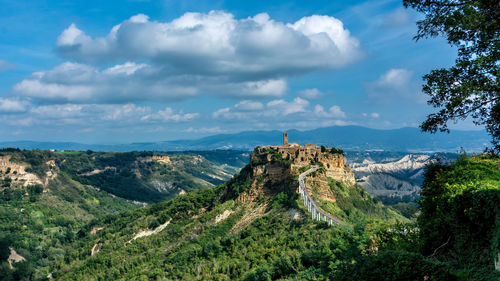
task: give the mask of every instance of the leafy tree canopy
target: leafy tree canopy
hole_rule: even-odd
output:
[[[425,18],[417,22],[418,32],[414,39],[418,40],[427,37],[445,36],[450,44],[458,48],[458,55],[455,65],[447,69],[436,69],[424,76],[423,92],[430,96],[428,103],[439,110],[435,113],[430,114],[420,126],[422,130],[433,133],[437,131],[448,131],[447,122],[461,120],[471,117],[476,125],[484,125],[492,137],[493,151],[500,152],[500,100],[499,87],[500,25],[499,21],[500,13],[500,2],[496,0],[480,0],[476,1],[458,0],[403,0],[404,7],[411,7],[424,14]]]

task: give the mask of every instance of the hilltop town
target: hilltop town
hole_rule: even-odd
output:
[[[268,145],[256,148],[254,152],[251,156],[251,163],[271,162],[273,159],[273,154],[268,152],[273,152],[279,154],[282,160],[290,162],[291,170],[296,171],[301,168],[316,163],[320,163],[326,170],[326,174],[327,176],[339,181],[351,184],[355,183],[354,175],[350,168],[346,164],[346,159],[342,150],[334,148],[329,149],[323,146],[318,146],[314,144],[308,143],[303,146],[297,143],[289,143],[288,138],[288,133],[283,133],[283,144],[279,146],[274,146]],[[272,173],[272,169],[268,172]]]

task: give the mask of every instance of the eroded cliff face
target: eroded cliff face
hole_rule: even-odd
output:
[[[250,188],[239,194],[235,200],[237,202],[244,203],[253,201],[263,196],[270,196],[285,191],[295,191],[298,187],[298,182],[293,179],[293,174],[291,165],[283,161],[280,161],[271,155],[260,155],[252,154],[250,159],[249,170],[250,174],[249,179]]]
[[[286,191],[296,192],[298,187],[298,182],[295,177],[299,174],[301,169],[310,165],[320,163],[324,166],[324,171],[321,181],[324,181],[328,186],[328,177],[349,185],[355,184],[355,178],[351,169],[345,165],[345,157],[341,154],[334,154],[327,152],[321,152],[321,149],[313,149],[309,146],[309,152],[305,154],[308,158],[303,158],[302,154],[297,153],[297,157],[302,157],[298,162],[292,155],[296,155],[294,153],[286,154],[281,153],[281,150],[268,147],[260,148],[256,149],[250,158],[250,164],[241,173],[248,173],[248,179],[246,184],[250,185],[234,199],[238,202],[248,202],[253,201],[262,196],[271,195]]]
[[[339,168],[334,168],[326,169],[326,176],[335,180],[338,181],[348,184],[352,185],[355,184],[355,178],[354,174],[350,168],[346,166],[347,167]]]
[[[42,184],[41,179],[36,175],[32,173],[27,172],[26,169],[30,166],[25,163],[16,163],[10,161],[11,155],[6,155],[4,156],[0,156],[0,178],[4,183],[8,179],[10,179],[10,184],[3,187],[18,186],[23,186],[25,187],[31,185]]]
[[[420,187],[424,178],[424,171],[426,166],[439,160],[445,163],[446,159],[435,158],[428,155],[409,154],[396,161],[377,163],[366,160],[360,163],[352,163],[351,165],[356,177],[357,183],[365,188],[371,195],[376,197],[385,203],[392,204],[398,202],[410,202],[419,197]]]

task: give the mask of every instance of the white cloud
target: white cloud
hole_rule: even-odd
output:
[[[17,113],[26,111],[27,103],[28,102],[21,101],[17,99],[0,98],[0,113]]]
[[[263,104],[259,102],[247,100],[244,100],[233,106],[237,109],[244,111],[253,111],[263,109]]]
[[[212,93],[222,95],[232,95],[236,97],[279,97],[287,90],[287,82],[282,79],[274,79],[258,81],[228,81],[219,77],[208,77],[196,75],[169,75],[159,68],[145,64],[138,64],[131,62],[112,66],[101,71],[94,67],[83,64],[66,62],[48,71],[36,72],[13,87],[13,92],[17,95],[47,101],[62,103],[125,103],[137,101],[160,100],[177,100],[196,96],[202,93]]]
[[[134,119],[136,120],[144,117],[143,115],[151,113],[151,108],[147,107],[143,107],[137,106],[133,104],[127,104],[123,105],[101,105],[105,113],[101,119],[111,121],[121,120]]]
[[[326,93],[322,92],[316,88],[311,88],[313,89],[305,89],[297,92],[297,95],[300,97],[308,99],[316,99],[324,96],[325,94]]]
[[[60,36],[57,42],[57,48],[63,56],[81,61],[98,62],[113,60],[147,59],[163,65],[169,65],[181,71],[218,74],[226,73],[273,76],[287,72],[303,72],[320,68],[341,67],[359,58],[361,54],[359,41],[352,37],[341,21],[332,17],[315,15],[303,18],[294,23],[284,23],[273,20],[266,14],[261,14],[245,19],[235,19],[232,14],[221,11],[212,11],[208,13],[187,13],[180,17],[169,22],[150,21],[146,15],[137,15],[113,27],[106,37],[91,38],[73,24],[68,27]]]
[[[374,112],[369,114],[367,113],[362,113],[362,116],[365,117],[370,117],[375,119],[380,117],[380,114],[376,112]]]
[[[377,82],[378,86],[391,88],[395,89],[399,89],[406,86],[409,82],[412,75],[412,72],[408,70],[404,69],[390,69],[388,72],[381,76]]]
[[[346,113],[341,110],[340,106],[334,106],[330,107],[328,111],[325,111],[322,105],[316,105],[314,108],[314,112],[318,117],[327,118],[346,118]]]
[[[60,104],[32,106],[29,110],[25,109],[21,115],[17,114],[3,115],[4,120],[12,124],[18,123],[26,125],[42,124],[46,125],[69,124],[79,124],[83,125],[96,124],[102,125],[105,124],[122,124],[133,125],[162,123],[166,122],[171,123],[186,122],[191,121],[198,117],[199,113],[185,113],[181,110],[174,110],[169,107],[159,110],[155,110],[148,106],[141,106],[130,104]],[[0,106],[2,104],[0,99]]]
[[[276,115],[284,115],[284,116],[296,113],[305,112],[306,108],[309,104],[310,103],[306,100],[299,97],[297,97],[291,102],[286,102],[286,101],[282,99],[278,100],[274,100],[267,103],[267,107],[271,114]]]
[[[298,97],[290,101],[282,99],[276,99],[269,102],[260,109],[250,110],[242,110],[241,105],[237,104],[231,107],[220,108],[211,115],[214,119],[228,123],[234,123],[245,122],[250,126],[263,129],[306,128],[313,128],[336,125],[340,126],[354,124],[351,120],[345,120],[347,116],[340,106],[333,105],[327,109],[320,105],[315,105],[311,109],[310,102],[304,99]]]
[[[132,62],[127,62],[124,64],[120,65],[116,65],[107,69],[106,69],[102,72],[105,74],[110,74],[115,75],[122,74],[131,75],[133,74],[138,70],[148,66],[145,64],[136,64]]]
[[[404,99],[409,102],[425,103],[425,96],[419,92],[419,83],[412,81],[413,72],[406,69],[391,69],[384,74],[380,76],[378,80],[365,84],[365,89],[368,95],[368,97],[372,102],[383,103],[392,103],[396,100]]]
[[[59,35],[56,46],[58,52],[65,57],[78,62],[66,62],[49,70],[36,72],[13,87],[16,95],[53,103],[107,103],[111,104],[184,99],[204,94],[208,94],[239,98],[280,97],[288,90],[287,77],[308,73],[318,70],[342,67],[360,58],[362,52],[358,40],[352,37],[341,21],[332,17],[315,15],[303,18],[293,23],[274,21],[266,13],[243,19],[235,19],[232,14],[220,11],[213,11],[208,13],[187,13],[169,22],[151,21],[146,15],[138,14],[113,27],[105,37],[92,38],[73,23]],[[311,92],[308,96],[320,94]]]
[[[76,104],[65,104],[61,105],[49,105],[39,106],[31,109],[30,112],[40,117],[48,119],[71,118],[82,117],[85,115],[83,111],[85,108],[85,106]]]
[[[183,111],[180,111],[176,113],[172,108],[168,107],[164,109],[152,114],[146,115],[141,118],[141,120],[145,121],[149,121],[172,122],[184,122],[192,120],[198,117],[200,115],[197,113],[183,113]]]

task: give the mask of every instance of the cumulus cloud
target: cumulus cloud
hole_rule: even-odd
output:
[[[208,13],[188,13],[169,22],[151,21],[147,15],[138,14],[113,27],[106,36],[94,38],[72,24],[61,33],[57,39],[56,48],[61,55],[77,62],[66,62],[49,70],[36,72],[14,86],[14,93],[34,99],[62,103],[125,103],[149,100],[167,100],[184,99],[202,94],[212,94],[240,98],[281,97],[288,89],[287,78],[293,75],[305,74],[312,71],[342,67],[360,58],[362,51],[358,40],[352,37],[341,21],[333,17],[314,15],[302,18],[292,23],[274,21],[266,13],[243,19],[235,19],[232,14],[220,11],[213,11]],[[304,96],[321,95],[313,89]]]
[[[181,96],[185,97],[197,95],[198,90],[191,86],[184,84],[190,82],[179,79],[162,78],[159,74],[158,70],[145,64],[136,64],[132,62],[114,66],[100,71],[96,68],[88,65],[66,62],[48,71],[36,72],[13,87],[14,94],[39,100],[48,101],[55,103],[125,103],[146,100],[160,100],[177,99]]]
[[[243,121],[255,127],[263,129],[290,128],[312,128],[336,125],[342,125],[355,124],[353,121],[345,120],[346,115],[339,106],[334,105],[326,109],[321,105],[311,106],[310,102],[304,99],[298,97],[290,101],[282,99],[276,99],[271,101],[264,105],[260,109],[248,110],[242,110],[240,103],[230,107],[226,107],[213,112],[212,117],[217,120],[225,122],[239,122]],[[274,122],[269,122],[270,119]]]
[[[200,115],[197,113],[183,113],[183,111],[179,111],[177,114],[171,107],[167,107],[163,110],[161,110],[152,114],[146,115],[141,118],[141,120],[146,121],[151,121],[170,122],[168,121],[177,122],[184,122],[189,121],[198,117]]]
[[[251,111],[260,110],[264,108],[263,104],[259,102],[247,100],[244,100],[233,106],[237,109],[244,111]]]
[[[368,97],[372,102],[385,103],[390,103],[395,101],[393,100],[403,99],[410,102],[425,103],[425,97],[420,92],[418,83],[412,80],[413,72],[406,69],[391,69],[379,77],[376,81],[365,84],[365,89],[368,95]]]
[[[151,100],[155,101],[178,100],[196,96],[202,93],[215,93],[221,95],[240,97],[279,97],[287,90],[287,82],[283,79],[275,79],[256,81],[229,81],[225,78],[194,75],[175,75],[169,76],[163,69],[143,63],[139,64],[129,62],[112,66],[101,71],[95,67],[83,64],[66,62],[48,71],[35,72],[13,87],[13,91],[16,95],[56,103],[124,103]]]
[[[309,102],[301,98],[295,98],[294,100],[289,102],[282,99],[278,99],[268,102],[265,106],[259,103],[253,104],[251,110],[249,110],[250,106],[246,101],[242,104],[241,102],[231,107],[222,108],[214,112],[211,116],[215,119],[230,120],[253,120],[255,121],[260,118],[281,117],[306,112]]]
[[[113,27],[106,37],[92,38],[73,24],[63,31],[57,41],[57,49],[65,57],[86,62],[103,62],[111,60],[147,59],[162,64],[168,64],[182,71],[205,73],[256,73],[272,70],[292,71],[293,72],[328,67],[339,67],[356,60],[361,54],[359,41],[352,37],[341,21],[333,17],[316,15],[302,18],[294,23],[286,23],[273,20],[266,13],[243,19],[235,19],[232,14],[221,11],[212,11],[208,13],[187,13],[169,22],[150,21],[146,15],[139,14]]]
[[[174,110],[168,106],[164,109],[156,110],[148,106],[141,106],[130,104],[60,104],[32,106],[28,110],[27,105],[23,104],[23,113],[14,115],[10,114],[4,114],[3,119],[12,124],[17,124],[20,120],[24,120],[24,126],[39,124],[51,125],[62,124],[79,124],[83,125],[94,124],[128,124],[133,125],[163,123],[175,123],[191,121],[198,117],[199,113],[185,113],[181,110]],[[0,99],[0,113],[1,111],[4,99]]]
[[[0,99],[0,113],[17,113],[26,111],[27,103],[28,102],[21,101],[17,99],[1,98]]]
[[[298,97],[292,101],[287,103],[284,99],[269,101],[271,102],[267,103],[267,107],[270,113],[276,115],[281,115],[286,116],[291,114],[305,112],[306,108],[309,104],[310,103],[306,100]]]
[[[310,89],[305,89],[297,92],[297,95],[300,97],[308,99],[315,99],[323,97],[326,94],[316,88],[312,88]]]
[[[328,111],[325,111],[324,107],[320,105],[316,105],[314,109],[314,113],[319,117],[328,118],[345,118],[346,116],[345,112],[342,111],[340,107],[341,106],[336,106],[336,105],[329,108]]]
[[[365,117],[370,117],[375,119],[380,117],[380,114],[376,112],[372,112],[374,113],[362,113],[362,116]]]

